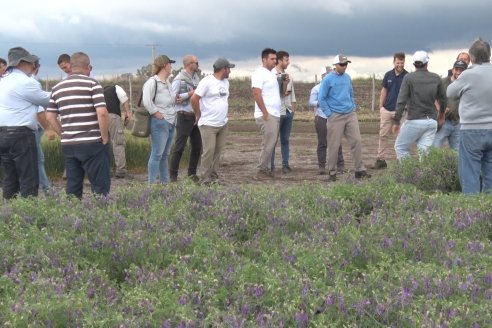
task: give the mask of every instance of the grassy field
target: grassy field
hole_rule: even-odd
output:
[[[330,187],[325,184],[307,184],[279,190],[269,186],[245,185],[201,187],[190,182],[150,187],[142,185],[118,189],[108,198],[67,199],[62,194],[40,199],[18,199],[4,204],[0,209],[0,326],[6,327],[492,327],[492,200],[489,196],[465,197],[456,192],[444,193],[431,186],[438,174],[444,182],[456,177],[448,171],[435,171],[433,179],[429,179],[431,165],[448,161],[445,157],[437,157],[418,169],[409,165],[404,176],[391,171],[383,178],[362,183],[344,183]]]

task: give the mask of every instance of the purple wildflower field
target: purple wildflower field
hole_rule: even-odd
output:
[[[270,186],[250,185],[199,187],[190,182],[152,187],[138,186],[119,188],[106,198],[85,197],[82,201],[70,199],[61,194],[39,199],[19,199],[3,204],[0,210],[0,326],[9,327],[345,327],[492,327],[492,200],[489,195],[464,198],[460,193],[424,192],[411,184],[398,183],[388,177],[368,182],[341,183],[330,187],[320,183],[302,184],[280,190]]]

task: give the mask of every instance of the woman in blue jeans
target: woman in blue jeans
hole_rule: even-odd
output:
[[[143,93],[142,102],[151,115],[150,135],[151,139],[151,152],[148,163],[148,184],[161,183],[165,183],[170,182],[168,162],[168,157],[170,152],[175,131],[175,122],[176,118],[175,107],[175,103],[181,101],[172,90],[170,81],[168,79],[172,70],[172,64],[176,62],[165,55],[160,55],[154,59],[153,67],[155,75],[145,82],[143,89]]]

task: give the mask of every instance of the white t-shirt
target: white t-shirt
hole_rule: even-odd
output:
[[[269,114],[276,117],[280,117],[281,99],[280,100],[279,83],[278,85],[276,74],[262,66],[255,70],[251,78],[252,88],[258,88],[262,90],[262,97],[265,104],[267,110]],[[263,114],[255,101],[255,111],[254,116],[255,118],[262,117]]]
[[[229,83],[228,79],[219,80],[213,75],[208,75],[200,81],[194,93],[201,97],[200,100],[200,104],[201,116],[198,122],[198,126],[207,125],[217,127],[224,126],[228,120],[228,107],[229,87]]]

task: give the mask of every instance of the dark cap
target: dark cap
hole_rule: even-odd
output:
[[[168,56],[164,55],[160,55],[154,59],[154,66],[159,67],[163,67],[169,63],[173,63],[177,62],[175,60],[171,60]]]
[[[39,57],[36,56],[29,53],[28,51],[21,47],[14,47],[16,48],[11,48],[8,53],[9,67],[14,67],[18,65],[21,61],[23,61],[34,64],[37,61],[39,61]]]
[[[234,68],[235,66],[235,64],[231,64],[227,59],[223,58],[220,58],[216,60],[213,65],[214,69],[218,69],[217,70],[225,68]]]
[[[466,70],[468,66],[467,63],[461,60],[458,60],[454,63],[453,68],[461,68],[465,70]]]

